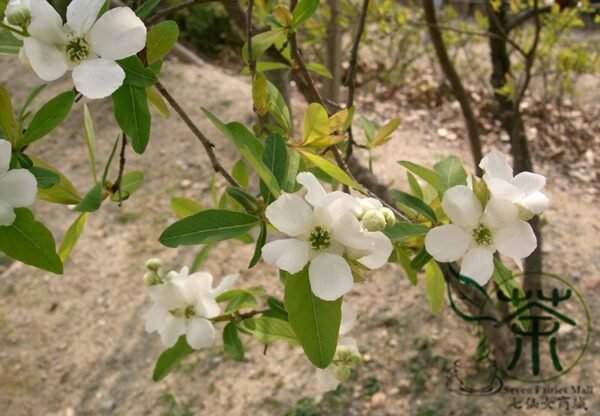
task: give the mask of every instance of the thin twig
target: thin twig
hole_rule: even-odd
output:
[[[534,64],[541,33],[541,28],[540,13],[535,13],[533,14],[535,21],[535,28],[534,37],[531,48],[530,48],[525,57],[524,79],[517,93],[513,104],[517,110],[521,102],[531,81],[533,65]],[[534,0],[533,11],[538,10],[538,0]]]
[[[253,54],[252,41],[253,30],[252,19],[253,14],[254,0],[248,0],[248,5],[246,17],[247,20],[246,25],[247,45],[248,59],[248,65],[252,78],[254,78],[256,71],[256,62]]]
[[[122,205],[122,188],[121,186],[125,168],[126,162],[127,135],[122,131],[122,140],[120,152],[119,169],[118,175],[116,180],[112,187],[112,193],[118,192],[119,207]]]
[[[540,14],[548,13],[552,10],[552,6],[546,6],[542,7],[535,7],[532,9],[526,10],[518,14],[511,20],[507,22],[506,27],[506,31],[509,32],[517,28],[526,22],[533,17],[539,18]]]
[[[157,82],[155,86],[161,94],[178,114],[184,122],[196,137],[200,141],[209,157],[212,166],[215,172],[220,173],[227,181],[231,185],[237,187],[241,187],[237,182],[219,162],[213,150],[214,146],[190,118],[185,111],[172,95],[168,91],[161,82]]]
[[[163,18],[168,16],[178,11],[180,11],[192,6],[200,4],[204,4],[214,2],[220,2],[220,0],[190,0],[180,4],[164,9],[160,10],[155,14],[147,19],[146,22],[149,25],[156,23]]]

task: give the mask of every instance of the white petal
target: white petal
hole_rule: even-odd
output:
[[[471,249],[464,255],[462,260],[460,274],[473,280],[480,285],[484,285],[489,280],[493,273],[494,268],[493,259],[493,253],[485,248],[478,247]]]
[[[63,27],[62,19],[55,9],[45,0],[30,0],[30,5],[31,21],[27,29],[30,35],[33,37],[48,43],[60,45],[66,43],[66,36]]]
[[[325,196],[319,199],[318,206],[331,206],[330,210],[334,210],[339,216],[349,212],[358,217],[362,214],[363,208],[358,200],[349,194],[339,191],[335,191],[325,195]]]
[[[361,198],[358,200],[360,204],[363,209],[363,211],[367,211],[373,209],[379,209],[383,208],[383,207],[382,203],[378,200],[374,198]]]
[[[482,212],[481,204],[473,192],[466,186],[461,185],[450,188],[444,195],[442,202],[442,208],[450,220],[455,224],[462,226],[473,226],[477,225],[480,219]]]
[[[485,181],[490,192],[493,197],[502,199],[506,199],[510,201],[515,202],[522,198],[525,195],[522,191],[510,182],[501,179],[490,177],[485,177]]]
[[[330,230],[332,240],[337,242],[346,247],[358,250],[366,250],[370,252],[372,250],[374,242],[361,228],[360,222],[353,214],[347,213],[334,221],[334,223],[328,223],[324,220],[319,222],[326,228]],[[317,217],[324,218],[323,211],[320,206],[319,208],[315,208],[315,213]]]
[[[163,344],[168,348],[172,347],[176,343],[180,336],[185,334],[186,330],[186,324],[184,318],[177,318],[170,314],[169,315],[166,324],[159,331]]]
[[[309,269],[309,278],[312,292],[316,296],[327,301],[332,301],[337,299],[351,290],[353,286],[353,277],[350,267],[344,258],[338,255],[327,253],[321,253],[310,262]]]
[[[12,151],[12,147],[10,143],[6,140],[0,139],[0,176],[7,172],[10,166],[11,157]]]
[[[72,74],[74,83],[77,90],[86,97],[92,99],[97,99],[109,96],[119,88],[123,83],[125,76],[125,72],[119,65],[112,61],[104,59],[92,59],[81,62],[81,64],[74,68]]]
[[[523,193],[527,195],[536,192],[541,191],[544,187],[546,182],[546,178],[542,175],[537,174],[530,172],[522,172],[515,176],[512,180],[512,184],[519,188]]]
[[[73,0],[67,8],[67,24],[72,30],[78,34],[86,34],[95,22],[99,12],[105,2],[104,0]]]
[[[222,279],[218,286],[213,290],[212,291],[213,296],[217,296],[222,293],[230,289],[236,283],[239,278],[239,273],[235,273],[226,276],[222,278]]]
[[[276,240],[265,245],[262,249],[262,254],[263,258],[266,262],[271,264],[275,263],[279,268],[293,274],[302,270],[308,261],[309,257],[309,245],[306,241],[295,239],[286,239],[284,240]]]
[[[28,170],[22,169],[16,169],[9,171],[0,177],[0,200],[16,208],[28,206],[34,202],[37,192],[37,182],[35,177]]]
[[[319,384],[322,388],[328,391],[336,389],[339,383],[335,376],[333,365],[331,365],[324,369],[316,369],[316,377]]]
[[[296,195],[284,193],[275,201],[266,208],[266,215],[270,222],[274,226],[279,230],[291,236],[296,236],[310,232],[313,225],[313,213],[311,207],[300,197]]]
[[[218,304],[213,296],[209,294],[203,294],[198,296],[195,305],[198,315],[210,319],[215,317],[220,314],[221,310]]]
[[[305,198],[310,204],[314,206],[319,204],[320,200],[326,195],[326,191],[317,179],[312,173],[308,172],[300,172],[297,176],[296,181],[305,187],[307,191]]]
[[[150,296],[152,300],[166,310],[172,310],[186,306],[187,300],[181,290],[180,286],[172,282],[167,282],[163,284],[150,287]]]
[[[486,205],[485,211],[482,217],[482,222],[487,225],[492,229],[498,229],[509,226],[519,221],[518,210],[514,203],[505,199],[491,198]]]
[[[550,202],[547,196],[541,192],[535,192],[526,196],[519,201],[519,205],[536,215],[539,215],[549,208]]]
[[[494,239],[495,245],[498,251],[502,254],[515,259],[520,259],[525,258],[533,252],[537,246],[537,240],[531,227],[527,222],[519,221],[519,222],[509,227],[498,230],[495,234]]]
[[[357,312],[355,308],[349,303],[344,301],[342,304],[341,312],[341,322],[339,332],[340,335],[344,335],[350,331],[354,327],[357,317]]]
[[[454,224],[450,224],[432,228],[427,234],[425,238],[425,246],[428,253],[437,260],[441,262],[450,262],[455,261],[464,255],[471,243],[472,237],[462,228]]]
[[[0,226],[9,226],[13,224],[16,218],[16,215],[14,211],[12,206],[0,200]]]
[[[165,309],[156,304],[151,307],[146,317],[145,328],[146,332],[152,332],[157,331],[164,327],[169,320],[169,312]]]
[[[513,176],[513,171],[509,164],[505,155],[499,151],[494,149],[487,154],[481,161],[479,167],[485,171],[488,176],[492,177],[502,179],[506,181],[510,181]]]
[[[389,238],[381,232],[368,232],[367,234],[373,243],[371,254],[358,259],[360,263],[372,270],[379,268],[386,264],[393,249],[393,246]]]
[[[202,293],[208,294],[212,291],[213,275],[207,272],[196,272],[186,277],[184,284],[186,290],[195,291]]]
[[[360,354],[356,340],[352,337],[343,337],[338,340],[338,347],[343,347],[350,348],[355,350],[357,354],[361,355]]]
[[[123,59],[136,54],[145,47],[146,39],[146,28],[144,24],[135,14],[131,9],[124,7],[119,7],[108,11],[95,23],[90,32],[90,37],[91,49],[96,53],[103,58],[113,60]]]
[[[64,53],[55,46],[32,37],[28,37],[24,39],[24,47],[27,58],[34,72],[44,81],[52,81],[57,79],[63,75],[68,69],[66,57]]]
[[[188,322],[188,326],[186,336],[187,343],[194,349],[200,349],[208,347],[214,344],[215,338],[215,329],[212,324],[212,323],[205,319],[201,318],[193,318]]]

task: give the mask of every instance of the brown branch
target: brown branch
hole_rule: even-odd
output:
[[[254,0],[248,0],[248,5],[246,17],[246,29],[247,41],[248,61],[248,65],[252,78],[254,78],[256,71],[256,62],[253,55],[252,40],[253,28],[252,21],[254,2]]]
[[[120,152],[119,169],[118,175],[116,180],[112,187],[111,191],[114,193],[116,192],[118,193],[119,205],[120,207],[122,204],[122,190],[121,186],[125,168],[126,162],[127,135],[122,131],[122,140]]]
[[[540,13],[534,13],[535,27],[534,37],[531,48],[530,48],[525,57],[524,79],[516,95],[513,105],[516,106],[517,110],[531,81],[533,65],[534,64],[541,33],[541,28]],[[538,0],[534,0],[533,11],[538,10]]]
[[[177,113],[199,141],[201,142],[209,158],[214,171],[221,174],[227,181],[231,185],[237,187],[241,187],[237,182],[219,162],[213,150],[214,145],[199,129],[190,118],[185,111],[176,100],[168,91],[161,82],[157,82],[155,86],[161,94]]]
[[[220,2],[220,0],[190,0],[180,4],[167,8],[160,10],[155,14],[146,20],[147,25],[151,25],[158,22],[163,18],[168,16],[178,11],[180,11],[195,5],[216,2]]]
[[[541,14],[549,13],[552,9],[552,6],[537,7],[537,6],[532,9],[526,10],[519,13],[514,18],[507,22],[506,27],[506,31],[509,32],[517,28],[532,18],[538,19]]]
[[[468,135],[471,152],[478,177],[482,174],[479,163],[482,158],[482,153],[480,137],[478,129],[477,120],[471,105],[469,97],[465,89],[461,79],[448,55],[446,47],[439,26],[438,28],[436,13],[433,0],[423,0],[423,5],[425,13],[425,18],[428,24],[429,32],[440,66],[451,86],[454,95],[456,99],[460,104]]]

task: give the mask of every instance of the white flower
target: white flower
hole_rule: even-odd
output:
[[[539,215],[549,207],[549,199],[542,191],[546,183],[545,176],[529,172],[522,172],[513,177],[513,171],[508,162],[504,154],[496,150],[491,150],[481,161],[479,166],[485,171],[484,179],[492,195],[497,198],[507,199],[519,206],[521,218],[525,220],[529,219],[535,215]]]
[[[25,207],[30,205],[34,202],[37,191],[37,180],[27,169],[17,169],[9,170],[12,150],[11,144],[5,140],[0,140],[0,226],[8,226],[13,224],[16,218],[14,208]]]
[[[220,314],[220,308],[214,298],[221,293],[229,289],[238,278],[237,274],[225,276],[218,287],[213,290],[212,286],[213,278],[211,274],[206,272],[199,272],[188,275],[188,268],[184,267],[176,276],[162,284],[150,287],[150,296],[154,303],[147,316],[145,328],[147,332],[158,331],[166,348],[173,347],[181,335],[185,335],[188,345],[195,349],[207,348],[215,342],[215,330],[210,320]]]
[[[324,369],[316,369],[316,376],[319,383],[325,390],[332,390],[336,389],[340,382],[345,382],[348,378],[352,369],[360,362],[361,356],[356,341],[351,337],[343,337],[338,340],[338,344],[335,355],[329,366]],[[351,305],[344,302],[342,305],[342,319],[339,332],[340,336],[347,334],[355,324],[356,318],[356,311]]]
[[[353,288],[353,278],[351,268],[344,256],[355,259],[363,265],[371,269],[379,268],[386,263],[392,249],[391,241],[382,232],[369,232],[363,229],[357,217],[361,212],[360,203],[353,197],[342,192],[327,193],[314,176],[306,172],[298,173],[297,180],[308,190],[303,198],[294,194],[284,194],[266,208],[266,216],[274,227],[293,238],[270,242],[263,247],[262,256],[267,263],[275,264],[281,269],[293,274],[302,270],[309,262],[309,276],[311,288],[315,296],[325,300],[335,300]]]
[[[80,93],[89,98],[102,98],[110,95],[121,86],[125,77],[124,70],[114,61],[134,55],[144,48],[146,40],[146,29],[143,23],[130,8],[123,7],[115,8],[106,12],[96,21],[99,12],[105,2],[104,0],[73,0],[67,8],[67,22],[63,25],[61,18],[54,8],[45,0],[30,0],[31,21],[28,27],[29,37],[24,38],[24,47],[28,60],[36,74],[45,81],[52,81],[62,76],[70,68],[75,86]]]
[[[504,199],[492,198],[488,201],[484,212],[479,201],[473,192],[467,186],[459,185],[448,190],[444,195],[442,202],[442,207],[452,224],[435,227],[428,232],[425,239],[425,245],[427,252],[437,260],[443,262],[453,262],[462,257],[462,261],[460,274],[474,280],[481,285],[485,284],[491,277],[494,269],[493,258],[493,253],[497,250],[502,254],[511,258],[520,266],[520,259],[524,258],[533,252],[537,244],[536,238],[531,227],[527,222],[520,220],[516,206],[511,202]]]

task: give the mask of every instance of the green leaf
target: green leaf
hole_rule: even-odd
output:
[[[135,14],[141,19],[145,19],[149,17],[155,8],[160,2],[160,0],[146,0],[143,4],[136,9]]]
[[[10,94],[1,84],[0,86],[0,107],[3,111],[0,111],[0,129],[8,140],[14,145],[19,136],[19,125],[15,119]]]
[[[168,247],[176,247],[180,245],[186,245],[203,244],[211,242],[225,240],[237,237],[249,231],[259,223],[259,219],[254,216],[239,212],[213,209],[203,211],[180,220],[168,227],[160,236],[159,241],[164,245]]]
[[[287,35],[287,29],[275,29],[265,32],[261,33],[252,37],[252,52],[255,60],[258,60],[259,57],[263,55],[265,51],[269,48],[275,43],[279,41],[284,39]],[[247,43],[244,47],[242,52],[244,61],[247,62],[248,58]]]
[[[259,261],[262,255],[262,249],[266,242],[267,234],[267,227],[265,223],[261,223],[261,227],[259,236],[256,242],[255,249],[253,256],[249,264],[248,269],[253,268]]]
[[[19,114],[18,118],[21,122],[25,119],[25,114],[29,106],[36,97],[44,90],[47,85],[48,84],[41,84],[33,90],[32,91],[24,103]]]
[[[244,162],[241,158],[234,165],[231,173],[233,177],[238,183],[243,188],[248,188],[249,184],[249,176],[248,171]]]
[[[46,189],[50,188],[56,185],[60,182],[60,178],[58,174],[50,170],[34,166],[33,166],[28,169],[35,177],[37,181],[37,185],[39,188]]]
[[[199,269],[202,265],[206,259],[212,248],[214,247],[215,243],[209,243],[211,244],[206,244],[198,253],[195,258],[190,267],[190,273],[193,273],[199,270]]]
[[[124,174],[121,180],[120,188],[121,190],[121,196],[122,200],[129,198],[132,194],[139,190],[143,184],[144,180],[144,173],[137,171],[131,171]],[[119,201],[119,192],[114,192],[116,193],[112,194],[110,199],[113,201]]]
[[[68,178],[51,165],[33,156],[29,156],[36,167],[40,167],[51,171],[55,173],[59,176],[60,180],[58,184],[48,189],[38,189],[37,197],[40,199],[56,203],[68,205],[80,203],[81,197],[76,189]]]
[[[440,192],[444,192],[443,186],[441,185],[439,175],[434,171],[417,164],[407,161],[399,161],[398,163],[416,175],[420,177]]]
[[[18,55],[20,50],[23,45],[22,40],[17,39],[11,32],[7,31],[0,31],[0,55],[11,55],[13,56]]]
[[[341,183],[349,186],[359,191],[363,191],[362,187],[355,183],[343,170],[333,163],[326,159],[322,157],[307,151],[303,150],[298,150],[303,157],[310,162],[316,166],[332,178]]]
[[[342,298],[332,301],[325,301],[315,296],[311,290],[307,267],[302,271],[294,275],[288,275],[286,279],[284,302],[289,318],[290,325],[301,344],[306,355],[313,364],[318,368],[324,369],[330,364],[336,351],[341,320],[341,310]]]
[[[56,128],[69,114],[75,99],[75,91],[67,91],[55,97],[42,106],[33,117],[22,139],[19,143],[20,148],[42,138]]]
[[[308,145],[330,134],[329,121],[329,117],[327,112],[323,106],[317,103],[311,103],[305,113],[303,124],[303,138],[302,145]]]
[[[264,316],[268,316],[279,319],[283,320],[288,321],[288,315],[283,302],[275,297],[269,296],[267,299],[267,304],[271,310],[262,315]]]
[[[407,180],[411,189],[412,194],[416,197],[422,200],[424,199],[423,191],[415,176],[409,171],[406,172],[407,176]]]
[[[102,196],[103,190],[102,184],[99,182],[94,185],[94,186],[73,209],[80,212],[92,212],[97,211],[100,207],[103,200]]]
[[[459,158],[455,156],[449,156],[436,163],[433,167],[435,172],[439,175],[440,184],[444,191],[458,185],[467,185],[467,174],[465,171]]]
[[[429,262],[432,258],[432,257],[426,250],[424,246],[412,260],[410,264],[411,268],[415,270],[419,270]]]
[[[193,353],[194,351],[187,343],[185,336],[181,336],[175,345],[162,353],[158,359],[154,369],[152,379],[156,382],[163,379],[186,357]]]
[[[148,31],[146,47],[146,52],[148,64],[151,64],[166,56],[170,52],[177,42],[179,35],[179,29],[176,22],[167,20],[160,23],[153,27]]]
[[[146,93],[148,102],[159,114],[162,118],[168,119],[171,114],[166,102],[158,91],[155,86],[146,88]]]
[[[42,223],[35,220],[32,213],[28,209],[22,208],[15,208],[16,219],[13,224],[9,226],[0,226],[0,250],[10,257],[29,265],[58,274],[62,274],[63,270],[63,266],[60,258],[56,252],[55,243],[54,239],[51,233]]]
[[[310,18],[316,11],[319,6],[319,0],[300,0],[292,12],[293,18],[292,24],[292,28],[296,28]]]
[[[329,70],[323,65],[316,63],[311,63],[307,64],[307,69],[318,74],[330,79],[333,79],[333,76]]]
[[[280,92],[275,85],[268,81],[267,82],[267,90],[270,96],[271,108],[270,113],[280,126],[285,129],[285,132],[289,134],[292,130],[292,124],[290,112],[288,107],[284,98]]]
[[[400,119],[396,118],[391,120],[383,126],[377,130],[377,132],[374,137],[372,143],[373,147],[379,146],[385,143],[391,139],[392,133],[396,130],[400,123]]]
[[[297,338],[289,323],[290,322],[272,317],[263,316],[253,319],[247,319],[241,322],[241,327],[245,330],[249,332],[261,342],[265,344],[269,344],[275,341],[280,340],[285,341],[292,345],[296,345],[299,343]]]
[[[278,183],[280,188],[289,192],[293,191],[295,181],[295,177],[297,173],[297,164],[289,163],[290,156],[290,152],[283,137],[277,134],[270,134],[265,141],[265,147],[262,156],[262,160],[268,169],[272,172]],[[260,185],[261,193],[267,205],[275,199],[269,191],[263,181]]]
[[[123,131],[131,138],[134,151],[140,155],[144,152],[148,144],[150,136],[151,116],[149,111],[146,93],[144,88],[124,84],[112,94],[112,98],[115,116],[118,124]]]
[[[432,208],[421,200],[405,192],[397,190],[391,190],[390,192],[392,197],[401,204],[406,206],[411,209],[423,215],[428,219],[433,222],[437,222],[437,218]]]
[[[221,295],[227,294],[227,296],[221,296],[217,298],[217,301],[221,301],[228,298],[226,297],[231,297],[230,301],[226,307],[224,312],[227,314],[235,312],[245,308],[253,308],[257,305],[257,301],[254,295],[250,292],[246,290],[242,289],[233,289],[224,293]]]
[[[58,254],[63,264],[65,263],[83,231],[84,227],[89,216],[87,212],[80,215],[71,225],[65,234],[61,242],[60,246],[58,250]]]
[[[394,244],[394,250],[390,257],[390,262],[394,262],[399,263],[402,267],[406,275],[410,279],[411,284],[416,285],[417,283],[417,271],[411,267],[411,261],[407,253],[405,248],[398,244]]]
[[[223,328],[223,343],[224,349],[228,356],[235,361],[243,361],[244,357],[244,348],[241,342],[238,332],[237,328],[234,322],[230,322]]]
[[[277,197],[281,194],[277,180],[273,174],[262,161],[262,156],[264,149],[263,145],[248,129],[238,122],[234,122],[226,124],[223,123],[207,110],[203,108],[204,113],[213,123],[236,147],[244,159],[249,163],[272,193]]]
[[[263,116],[267,114],[271,109],[271,105],[270,96],[268,92],[267,85],[267,79],[265,75],[261,72],[256,72],[256,73],[252,80],[252,92],[254,112],[259,116]]]
[[[203,206],[199,203],[190,199],[183,197],[175,197],[171,199],[171,207],[175,213],[179,218],[184,218],[190,216],[204,210]]]
[[[97,182],[96,153],[95,134],[92,116],[86,103],[83,104],[84,116],[84,134],[89,155],[93,178],[94,182]]]
[[[443,305],[446,289],[446,285],[443,273],[435,261],[430,261],[425,266],[425,292],[431,308],[432,314],[435,315],[439,314]]]
[[[411,223],[407,222],[397,222],[392,228],[388,228],[383,231],[385,235],[393,241],[398,242],[404,241],[411,238],[424,236],[429,230],[427,226],[420,224]]]
[[[116,62],[122,67],[125,72],[125,79],[123,83],[124,85],[128,85],[136,87],[146,88],[155,84],[157,80],[156,76],[153,71],[145,67],[137,56],[132,56]]]
[[[260,61],[256,63],[256,70],[260,72],[264,72],[273,70],[286,69],[290,68],[289,64],[277,62]],[[247,66],[242,69],[241,74],[244,75],[250,75],[250,70]]]

